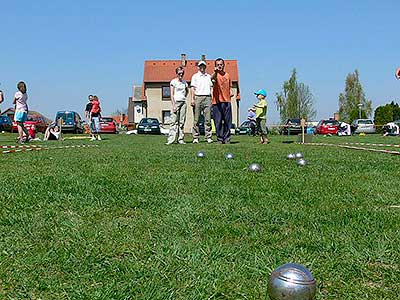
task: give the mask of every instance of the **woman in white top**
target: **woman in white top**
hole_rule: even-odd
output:
[[[176,68],[176,73],[177,77],[172,80],[170,84],[170,95],[172,107],[171,114],[171,124],[168,138],[166,144],[169,145],[174,143],[178,133],[178,144],[185,144],[184,139],[184,125],[186,118],[186,97],[188,93],[188,86],[187,82],[183,79],[184,73],[183,67]]]
[[[15,104],[15,109],[14,120],[17,124],[18,132],[18,137],[17,142],[22,144],[30,139],[30,136],[27,129],[24,127],[24,123],[27,119],[28,115],[28,107],[27,102],[28,98],[26,84],[21,80],[17,85],[18,90],[15,94],[13,102],[14,106]]]

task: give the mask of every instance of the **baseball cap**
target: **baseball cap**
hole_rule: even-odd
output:
[[[267,96],[267,92],[263,89],[258,90],[256,93],[255,91],[255,95],[263,95],[265,98]]]
[[[203,65],[207,66],[206,62],[202,60],[197,63],[198,66]]]

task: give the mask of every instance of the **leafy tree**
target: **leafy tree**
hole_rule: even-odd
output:
[[[382,129],[381,125],[383,125],[389,122],[392,122],[400,119],[400,108],[398,104],[393,101],[392,102],[383,106],[380,106],[376,108],[374,115],[374,123],[379,126],[377,126],[377,131],[382,133]]]
[[[372,102],[366,99],[362,86],[359,80],[359,74],[358,70],[354,70],[356,71],[347,75],[345,84],[346,84],[344,93],[340,93],[339,98],[339,112],[341,120],[350,123],[355,119],[359,119],[359,106],[361,103],[361,118],[367,118],[371,115],[372,111]]]
[[[288,81],[285,81],[283,85],[282,92],[276,94],[276,104],[278,109],[280,113],[281,120],[283,121],[288,118],[300,118],[311,119],[315,117],[316,113],[314,106],[314,99],[312,94],[308,86],[303,83],[297,81],[297,74],[296,69],[293,69],[291,76]]]

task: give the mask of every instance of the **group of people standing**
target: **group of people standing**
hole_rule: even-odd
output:
[[[230,143],[231,138],[232,114],[231,99],[234,95],[232,87],[232,81],[229,74],[225,70],[225,62],[221,57],[215,60],[214,73],[211,75],[206,72],[207,64],[203,59],[197,63],[198,72],[192,76],[190,85],[183,79],[185,71],[183,67],[176,68],[176,77],[170,82],[170,94],[172,107],[171,114],[171,126],[166,145],[173,144],[176,140],[180,144],[185,144],[184,137],[184,126],[186,118],[186,99],[190,88],[191,94],[190,104],[193,108],[194,117],[192,133],[193,139],[193,143],[199,143],[200,134],[199,123],[201,115],[204,115],[205,139],[207,143],[213,143],[211,118],[213,118],[216,129],[217,141],[222,144]]]
[[[88,124],[89,124],[91,135],[91,141],[100,140],[101,140],[100,129],[100,125],[101,111],[100,102],[97,96],[95,95],[89,95],[88,98],[88,103],[86,104],[85,111],[85,118]]]

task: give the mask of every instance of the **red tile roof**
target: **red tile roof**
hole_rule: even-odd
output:
[[[143,86],[142,95],[142,99],[145,100],[145,87],[146,83],[168,83],[176,76],[175,69],[181,65],[181,60],[149,60],[145,61]],[[238,65],[237,60],[225,60],[225,71],[229,73],[233,82],[236,82],[239,87],[239,82]],[[187,64],[185,68],[185,73],[184,80],[190,81],[193,74],[195,74],[198,70],[196,64],[199,61],[195,60],[187,60]],[[214,60],[206,60],[207,64],[206,72],[212,75],[214,68]]]

